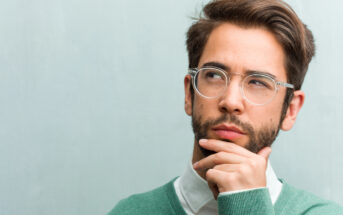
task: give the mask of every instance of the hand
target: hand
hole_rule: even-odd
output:
[[[264,187],[266,187],[266,171],[268,158],[271,152],[271,147],[265,147],[256,154],[236,144],[212,139],[214,140],[200,140],[199,144],[204,148],[210,150],[217,152],[195,163],[193,166],[194,170],[206,171],[206,179],[210,188],[212,191],[215,199],[217,199],[218,194],[223,192]]]

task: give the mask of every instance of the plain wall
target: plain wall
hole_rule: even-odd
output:
[[[46,214],[55,215],[94,214],[105,214],[121,199],[137,192],[143,192],[161,185],[181,174],[191,158],[193,140],[190,119],[184,112],[183,78],[187,70],[187,57],[185,45],[185,34],[192,21],[189,16],[197,15],[205,1],[148,0],[144,1],[132,0],[55,0],[0,0],[0,201],[0,214],[9,215],[25,214],[29,215]],[[272,164],[278,176],[298,187],[343,204],[343,155],[343,126],[342,73],[343,63],[341,54],[343,33],[342,1],[332,0],[325,2],[318,0],[289,0],[290,3],[313,32],[316,40],[317,54],[310,66],[303,88],[307,96],[295,126],[290,132],[282,132],[273,147]]]

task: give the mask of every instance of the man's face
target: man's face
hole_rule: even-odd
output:
[[[191,105],[185,106],[187,114],[192,116],[192,123],[196,141],[202,138],[211,139],[218,139],[235,143],[252,151],[257,152],[262,148],[266,146],[270,146],[276,137],[281,125],[280,118],[285,95],[286,93],[286,88],[280,87],[278,92],[272,101],[262,106],[256,106],[246,101],[242,96],[240,90],[240,84],[243,76],[252,71],[257,71],[272,74],[278,81],[287,82],[286,73],[284,65],[285,59],[284,53],[282,48],[273,35],[268,31],[262,28],[244,28],[228,23],[224,23],[215,28],[210,35],[199,62],[198,68],[208,65],[213,65],[217,64],[224,68],[229,75],[230,73],[239,74],[231,76],[227,89],[223,95],[214,99],[207,99],[195,93]],[[185,81],[186,91],[186,103],[189,102],[189,93],[187,93],[187,79],[190,85],[190,76],[186,77]],[[205,157],[210,153],[199,146]]]

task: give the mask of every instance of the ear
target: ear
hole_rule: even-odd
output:
[[[191,77],[190,75],[186,75],[184,79],[184,83],[185,99],[185,106],[184,106],[186,114],[190,116],[192,115],[192,101],[190,87],[191,89]]]
[[[299,90],[294,92],[294,95],[287,110],[286,115],[282,123],[281,128],[282,130],[286,131],[290,130],[293,126],[296,120],[296,118],[304,102],[305,96],[303,91],[302,91]]]

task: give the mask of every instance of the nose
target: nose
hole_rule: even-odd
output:
[[[221,112],[224,112],[232,114],[239,115],[243,113],[244,109],[244,99],[242,96],[239,78],[236,78],[236,79],[232,77],[228,84],[226,91],[223,94],[219,99],[219,108]]]

